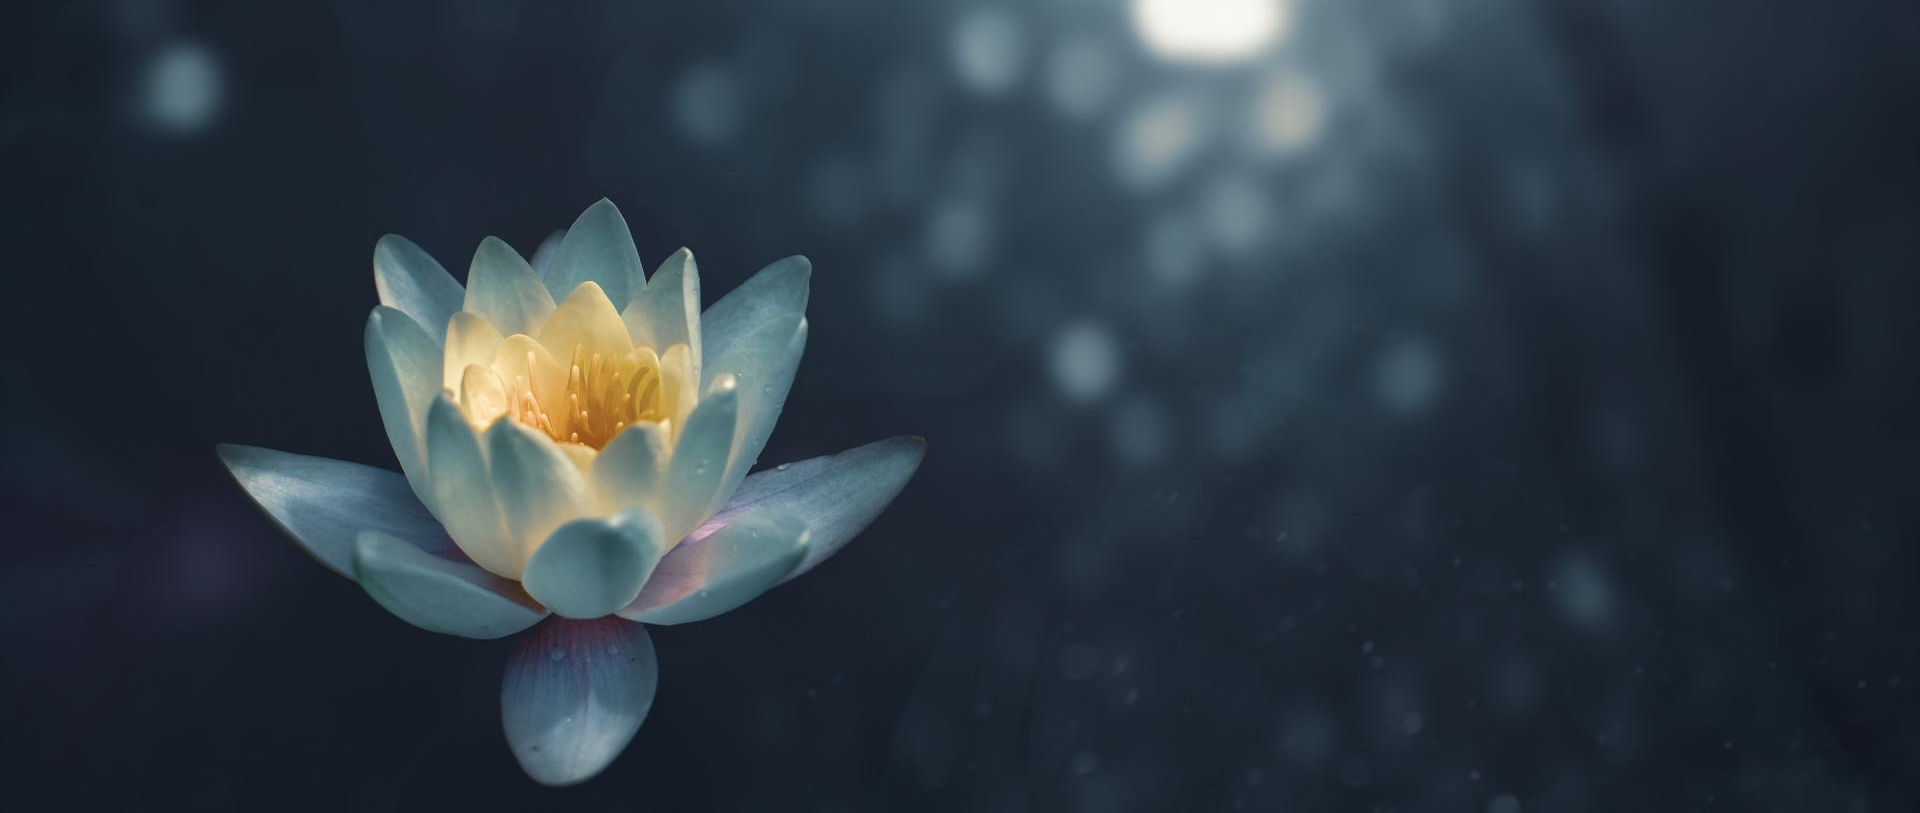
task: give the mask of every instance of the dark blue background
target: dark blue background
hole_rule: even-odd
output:
[[[1182,67],[1144,51],[1121,2],[834,3],[61,3],[9,8],[0,22],[0,317],[5,560],[0,560],[0,784],[9,809],[1192,810],[1897,811],[1920,803],[1916,396],[1920,290],[1920,17],[1912,6],[1706,0],[1301,0],[1286,40],[1244,64]],[[497,695],[507,644],[433,636],[397,621],[279,537],[224,475],[210,448],[230,441],[391,466],[360,351],[376,238],[407,234],[459,273],[483,235],[532,250],[602,195],[621,205],[650,264],[683,244],[697,252],[709,302],[773,258],[803,252],[815,262],[810,347],[766,461],[795,460],[902,433],[930,439],[928,463],[892,509],[835,561],[728,617],[655,632],[663,676],[654,710],[625,756],[590,784],[556,792],[527,781],[503,745]],[[1235,129],[1278,71],[1322,100],[1311,135],[1249,149]],[[1128,132],[1187,144],[1185,156],[1136,156]]]

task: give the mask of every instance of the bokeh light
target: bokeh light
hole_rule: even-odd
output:
[[[1213,63],[1238,61],[1256,55],[1284,35],[1291,9],[1289,0],[1132,0],[1132,18],[1137,32],[1154,52],[1171,60]]]

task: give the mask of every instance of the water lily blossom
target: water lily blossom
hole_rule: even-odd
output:
[[[415,244],[390,234],[374,250],[374,271],[380,302],[366,322],[365,351],[380,415],[403,472],[247,446],[222,445],[218,453],[241,486],[302,547],[404,621],[433,632],[489,640],[527,631],[511,652],[500,700],[507,741],[520,765],[538,782],[557,785],[583,782],[607,766],[629,743],[651,707],[659,673],[645,624],[680,624],[718,616],[819,565],[866,527],[904,487],[924,456],[924,441],[904,436],[750,474],[788,395],[807,334],[808,260],[796,256],[774,262],[702,312],[698,273],[691,253],[682,248],[647,278],[624,219],[603,199],[580,216],[538,273],[506,243],[490,237],[478,246],[464,287]]]

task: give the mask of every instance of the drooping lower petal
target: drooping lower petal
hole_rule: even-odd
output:
[[[634,601],[619,611],[621,617],[653,624],[677,624],[709,619],[749,602],[777,584],[803,560],[808,543],[808,529],[799,519],[789,516],[763,515],[738,520],[703,537],[691,538],[674,548],[655,570],[652,578]]]
[[[668,547],[658,521],[645,509],[632,509],[605,519],[579,519],[560,526],[540,545],[526,565],[523,580],[526,591],[558,615],[569,618],[588,619],[609,615],[634,600]]]
[[[354,463],[242,445],[220,444],[215,451],[241,487],[299,545],[333,571],[352,578],[355,538],[361,530],[373,529],[404,539],[427,551],[447,556],[457,551],[440,524],[398,473]]]
[[[375,601],[406,622],[429,631],[477,639],[493,639],[519,632],[539,622],[548,613],[515,582],[495,575],[470,562],[456,561],[436,556],[391,535],[371,530],[359,533],[353,563],[355,578]]]
[[[438,261],[406,238],[390,234],[384,236],[377,242],[373,260],[377,293],[382,304],[408,314],[438,341],[443,337],[449,317],[460,309],[465,292]]]
[[[659,678],[654,648],[642,625],[612,617],[584,621],[551,617],[518,642],[509,658],[502,690],[502,715],[507,741],[517,761],[533,779],[547,785],[569,785],[585,781],[600,772],[627,746],[650,710]]]
[[[726,506],[706,523],[701,530],[724,527],[733,522],[762,515],[794,516],[804,522],[811,533],[805,559],[787,578],[805,573],[841,549],[879,515],[904,487],[924,459],[927,444],[919,437],[896,437],[857,447],[843,452],[764,470],[747,476]]]
[[[364,337],[365,354],[380,414],[392,447],[409,482],[419,494],[426,494],[426,487],[422,430],[428,406],[441,389],[442,347],[408,315],[389,307],[379,305],[370,313]]]

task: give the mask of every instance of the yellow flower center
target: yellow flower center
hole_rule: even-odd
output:
[[[697,371],[687,344],[675,344],[658,353],[653,348],[634,345],[618,313],[597,286],[586,282],[538,327],[538,338],[519,333],[503,338],[488,320],[471,313],[459,313],[449,325],[445,365],[446,386],[470,421],[483,427],[507,416],[560,442],[598,451],[626,428],[640,423],[658,423],[671,439],[696,401]]]

